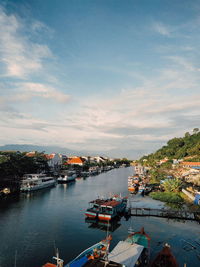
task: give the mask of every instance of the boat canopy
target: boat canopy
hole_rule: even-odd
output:
[[[136,244],[131,244],[125,241],[120,241],[113,250],[109,253],[108,258],[110,260],[124,265],[128,267],[132,267],[136,265],[135,264],[140,256],[144,248],[143,246]]]
[[[134,234],[128,235],[130,236],[126,239],[126,243],[127,242],[131,244],[136,243],[141,245],[146,248],[150,247],[149,246],[149,237],[147,235],[143,235],[140,233],[136,233]]]

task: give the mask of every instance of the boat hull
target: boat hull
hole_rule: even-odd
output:
[[[38,190],[44,189],[46,188],[55,186],[56,182],[57,181],[51,181],[53,182],[44,183],[40,185],[36,185],[31,187],[22,187],[20,190],[20,191],[25,192],[37,191]]]
[[[97,218],[97,214],[94,212],[86,211],[85,214],[86,217],[89,218],[96,219]]]
[[[100,220],[105,221],[109,221],[113,218],[114,218],[112,215],[100,214],[98,216],[99,221]]]

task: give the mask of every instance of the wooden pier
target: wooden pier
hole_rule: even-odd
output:
[[[183,210],[162,209],[158,209],[142,208],[130,208],[130,215],[133,216],[149,216],[166,218],[171,219],[172,219],[191,220],[200,222],[200,212],[194,212]]]

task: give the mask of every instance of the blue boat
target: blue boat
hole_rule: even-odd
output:
[[[80,267],[84,265],[87,261],[100,258],[102,259],[105,258],[108,252],[111,239],[112,239],[111,235],[109,235],[106,239],[99,242],[88,248],[82,252],[74,259],[72,261],[65,265],[65,267]]]

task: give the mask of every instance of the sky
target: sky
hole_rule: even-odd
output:
[[[29,0],[0,0],[0,145],[15,144],[54,145],[80,151],[85,150],[115,156],[135,158],[155,151],[165,144],[171,138],[184,136],[185,132],[192,132],[193,128],[199,127],[200,117],[200,0],[150,0]]]

